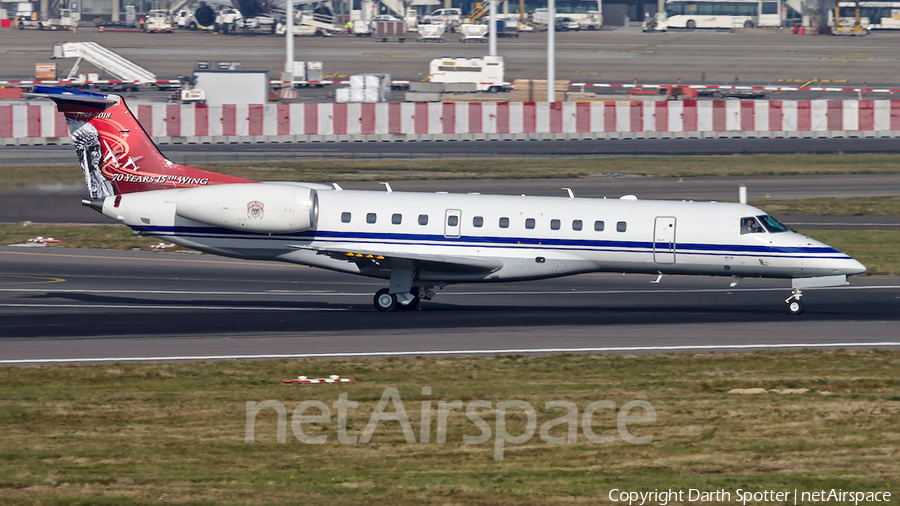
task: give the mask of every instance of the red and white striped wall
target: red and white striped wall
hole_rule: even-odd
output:
[[[715,101],[520,102],[516,103],[478,102],[348,104],[331,103],[228,105],[141,104],[132,107],[144,129],[155,138],[178,137],[196,138],[201,142],[218,137],[380,135],[598,133],[650,132],[785,132],[900,131],[900,100],[720,100]],[[0,105],[0,138],[68,137],[64,119],[53,104],[23,105]]]

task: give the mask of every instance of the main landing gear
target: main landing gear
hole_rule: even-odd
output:
[[[801,289],[797,288],[794,288],[790,297],[785,300],[787,307],[788,314],[797,315],[803,312],[803,304],[801,300],[802,294]]]
[[[390,294],[388,288],[384,288],[375,293],[374,300],[374,305],[377,310],[383,312],[389,312],[397,310],[404,311],[412,311],[417,307],[422,299],[429,300],[435,295],[430,286],[422,288],[413,286],[408,293]]]

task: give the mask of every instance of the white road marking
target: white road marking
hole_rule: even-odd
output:
[[[62,289],[2,288],[0,292],[25,293],[86,293],[109,294],[145,294],[168,295],[218,295],[229,296],[270,295],[297,296],[327,296],[332,297],[355,296],[371,296],[372,292],[289,291],[285,290],[245,292],[235,291],[190,291],[168,290],[115,290],[93,289]],[[532,291],[469,291],[465,292],[445,291],[439,292],[438,296],[513,295],[590,295],[623,294],[674,293],[713,293],[790,291],[790,287],[744,288],[659,289],[593,290],[554,290]],[[817,287],[803,290],[867,290],[900,289],[900,285],[876,285],[864,286]]]
[[[270,359],[332,358],[378,357],[387,356],[463,355],[486,354],[560,353],[592,353],[615,352],[665,351],[716,350],[769,349],[800,348],[849,348],[872,347],[900,347],[900,342],[840,342],[836,343],[791,343],[769,344],[717,345],[694,345],[619,347],[508,349],[403,351],[391,352],[365,352],[351,353],[347,352],[325,353],[290,354],[225,355],[171,356],[137,357],[73,358],[59,359],[30,359],[0,360],[0,364],[47,363],[104,362],[125,361],[129,362],[148,361],[146,362],[183,360],[194,361],[217,360]]]
[[[126,309],[142,309],[175,310],[191,309],[196,310],[224,310],[247,311],[347,311],[350,309],[342,308],[306,308],[284,307],[250,306],[251,307],[229,306],[204,306],[168,305],[140,305],[118,304],[7,304],[3,303],[0,307],[50,308],[103,308]]]

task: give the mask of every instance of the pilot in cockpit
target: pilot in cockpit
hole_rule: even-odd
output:
[[[761,233],[765,232],[763,226],[759,223],[755,217],[745,217],[741,219],[741,234]]]

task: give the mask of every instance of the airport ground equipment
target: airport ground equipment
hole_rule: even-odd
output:
[[[476,83],[479,91],[501,91],[505,85],[503,79],[505,64],[502,56],[485,56],[481,58],[439,58],[431,61],[429,71],[429,81],[435,83]]]
[[[461,35],[460,42],[466,43],[469,42],[477,42],[486,43],[488,39],[487,35],[489,27],[486,25],[464,24],[459,26],[459,30]]]
[[[375,22],[375,32],[374,37],[382,42],[386,42],[390,39],[395,38],[401,43],[405,42],[406,32],[405,23],[402,21],[385,21],[379,20]]]
[[[157,80],[157,75],[95,42],[57,42],[53,45],[51,58],[78,58],[70,71],[66,80],[73,80],[77,74],[80,63],[84,60],[96,66],[105,72],[123,81],[131,81],[139,83],[153,82]]]
[[[443,36],[445,31],[445,25],[441,24],[418,24],[418,30],[419,36],[417,40],[420,42],[434,42],[443,43],[445,40]]]

